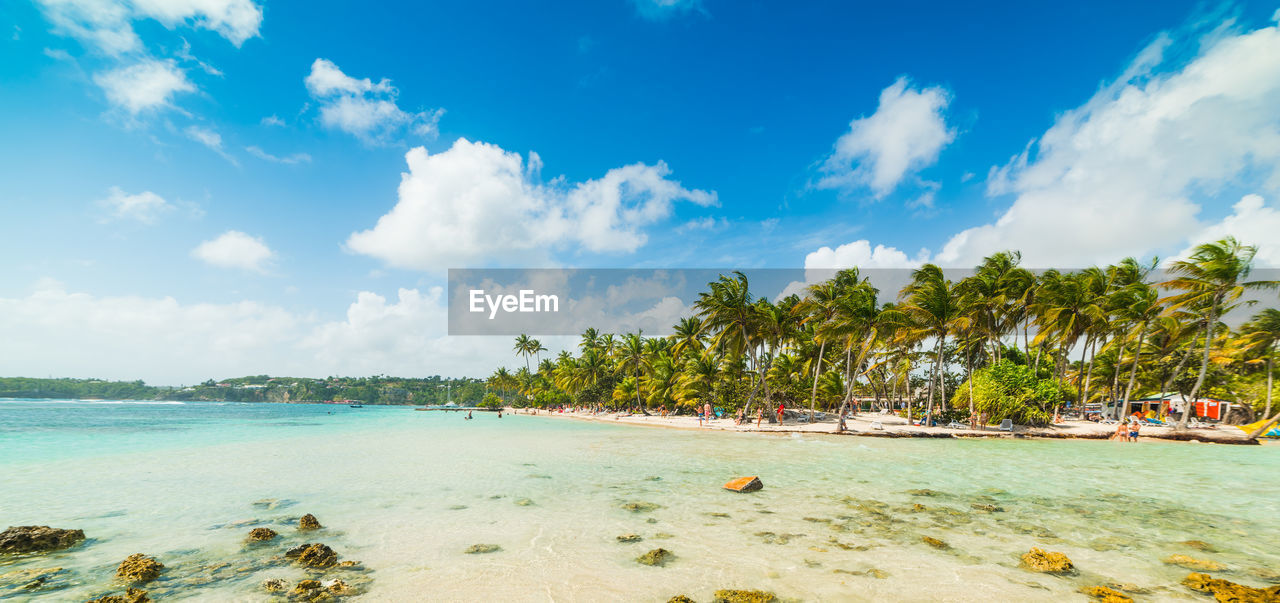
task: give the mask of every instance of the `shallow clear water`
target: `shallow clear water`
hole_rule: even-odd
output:
[[[265,561],[301,542],[323,542],[370,571],[328,575],[364,585],[362,600],[664,600],[680,592],[707,601],[716,588],[766,589],[784,597],[808,600],[1060,600],[1086,586],[1119,583],[1147,591],[1136,598],[1169,599],[1195,595],[1177,583],[1189,572],[1161,561],[1180,552],[1228,565],[1220,577],[1260,586],[1279,565],[1280,448],[1144,442],[992,440],[920,440],[702,432],[623,426],[528,416],[418,412],[402,407],[200,403],[168,404],[0,400],[0,524],[83,528],[91,541],[70,551],[46,556],[0,559],[0,572],[51,566],[67,568],[46,598],[73,600],[123,590],[110,580],[116,563],[135,551],[155,555],[169,568],[150,588],[154,594],[194,600],[265,600],[259,584],[268,577],[303,579],[303,570]],[[1068,554],[1080,571],[1070,578],[1033,573],[1019,567],[1019,555],[1034,546]],[[263,547],[247,548],[241,542],[255,520],[278,530],[283,538]],[[760,475],[766,489],[749,495],[723,491],[722,482],[739,475]],[[633,558],[657,546],[676,554],[666,567],[639,566]],[[289,523],[308,511],[318,516],[326,529],[303,536]],[[477,542],[502,546],[497,553],[469,555],[462,552]],[[621,508],[628,502],[656,503],[656,510],[634,513]],[[945,540],[952,548],[939,551],[920,541],[923,535]],[[1216,548],[1208,553],[1179,543],[1193,538]],[[644,542],[619,544],[616,535],[638,533]],[[273,509],[252,505],[260,499],[277,499]],[[983,512],[972,505],[994,505],[1003,511]]]

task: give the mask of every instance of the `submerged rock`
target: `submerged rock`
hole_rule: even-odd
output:
[[[1004,508],[991,504],[984,504],[974,503],[970,505],[972,509],[982,512],[988,513],[997,512],[1003,512]]]
[[[10,526],[0,534],[0,553],[21,553],[42,552],[63,549],[73,546],[86,539],[82,529],[62,529],[45,526]]]
[[[642,502],[630,502],[622,505],[622,508],[633,513],[650,512],[662,507],[656,503]]]
[[[642,541],[643,539],[640,535],[632,533],[620,535],[616,537],[617,542],[622,543],[633,543]]]
[[[329,592],[341,596],[348,596],[356,594],[357,591],[341,579],[335,579],[324,584],[324,588]]]
[[[320,569],[327,569],[337,565],[337,553],[329,547],[321,543],[312,544],[308,543],[289,549],[285,554],[286,558],[294,559],[295,562],[303,566]]]
[[[147,595],[147,591],[142,590],[135,588],[129,588],[124,595],[108,595],[90,601],[87,603],[146,603],[152,600]]]
[[[314,515],[309,513],[302,516],[299,520],[298,530],[305,530],[303,531],[321,529],[322,526]]]
[[[923,536],[922,541],[935,549],[946,550],[951,548],[949,544],[942,540],[928,536]]]
[[[889,576],[888,572],[875,568],[871,568],[863,571],[858,571],[839,569],[833,570],[833,573],[843,574],[857,576],[865,576],[877,579],[885,579]]]
[[[1217,552],[1217,549],[1211,545],[1201,540],[1188,540],[1177,543],[1187,547],[1206,552]]]
[[[1032,548],[1029,552],[1021,556],[1021,562],[1024,568],[1043,573],[1065,574],[1075,572],[1074,565],[1066,555],[1060,552],[1047,552],[1039,548]]]
[[[271,578],[263,581],[261,585],[264,590],[268,592],[280,592],[285,590],[288,586],[287,581],[282,578]]]
[[[319,581],[310,579],[299,581],[289,593],[289,597],[310,600],[318,597],[323,587]]]
[[[912,506],[912,512],[918,512],[925,511],[928,509],[925,505],[918,503],[914,503]]]
[[[275,538],[278,534],[272,529],[263,527],[259,527],[251,530],[247,536],[246,540],[250,542],[261,542],[268,541]]]
[[[650,551],[642,555],[635,560],[639,563],[651,566],[662,566],[675,557],[672,553],[666,549],[658,548]]]
[[[1280,586],[1274,586],[1263,589],[1242,585],[1221,579],[1216,579],[1206,574],[1200,573],[1191,573],[1181,583],[1194,591],[1211,594],[1220,602],[1245,603],[1280,601]]]
[[[1226,565],[1215,561],[1195,558],[1185,555],[1175,554],[1168,557],[1163,560],[1164,564],[1175,565],[1187,569],[1205,571],[1221,571],[1227,569]]]
[[[772,592],[753,590],[739,590],[723,589],[715,591],[713,601],[713,603],[770,603],[777,601],[777,597]]]
[[[535,503],[531,499],[527,498],[521,498],[514,501],[516,505],[521,506],[531,506]]]
[[[0,575],[0,599],[20,593],[32,593],[53,590],[67,586],[64,579],[69,572],[61,567],[35,568],[14,570]]]
[[[763,484],[758,477],[754,476],[735,478],[724,484],[723,488],[737,492],[744,493],[757,491],[763,489]]]
[[[501,551],[502,550],[500,546],[495,544],[476,544],[467,548],[463,553],[470,554],[483,554]]]
[[[935,491],[928,489],[912,489],[905,492],[911,496],[932,497],[938,495],[939,493]]]
[[[158,577],[164,566],[154,558],[139,553],[135,553],[126,558],[117,568],[116,576],[129,582],[140,583],[150,582]]]
[[[666,603],[696,603],[693,599],[685,595],[681,594],[682,595],[677,595],[670,598]]]
[[[1132,603],[1133,599],[1120,592],[1104,586],[1094,586],[1082,590],[1082,592],[1090,597],[1105,603]]]
[[[767,532],[759,532],[755,533],[755,536],[760,537],[765,544],[774,544],[785,545],[792,539],[806,536],[803,534],[779,534],[765,531]]]

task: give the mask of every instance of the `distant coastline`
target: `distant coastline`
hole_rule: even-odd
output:
[[[217,380],[210,379],[199,384],[178,386],[153,386],[141,381],[109,381],[100,379],[0,377],[0,398],[150,400],[275,403],[283,402],[382,405],[435,405],[453,401],[458,403],[479,401],[484,395],[485,385],[482,380],[469,378],[449,379],[437,376],[422,378],[404,378],[383,376],[363,377],[294,378],[258,375]]]

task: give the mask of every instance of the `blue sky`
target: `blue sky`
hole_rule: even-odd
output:
[[[279,3],[257,0],[39,0],[0,8],[0,310],[0,324],[23,351],[0,357],[5,374],[95,375],[173,383],[246,372],[482,374],[509,345],[444,337],[438,288],[450,267],[909,267],[928,260],[961,267],[1004,247],[1022,248],[1030,264],[1072,267],[1133,255],[1169,257],[1208,237],[1233,234],[1262,246],[1262,261],[1280,265],[1276,190],[1280,185],[1280,56],[1274,3],[1080,3],[1070,6],[992,6],[981,14],[954,2],[916,5],[623,0],[571,3],[374,3]]]

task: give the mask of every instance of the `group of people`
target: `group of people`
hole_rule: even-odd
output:
[[[1127,422],[1125,421],[1118,422],[1116,431],[1111,437],[1112,440],[1136,442],[1142,425],[1137,413],[1129,417]]]

